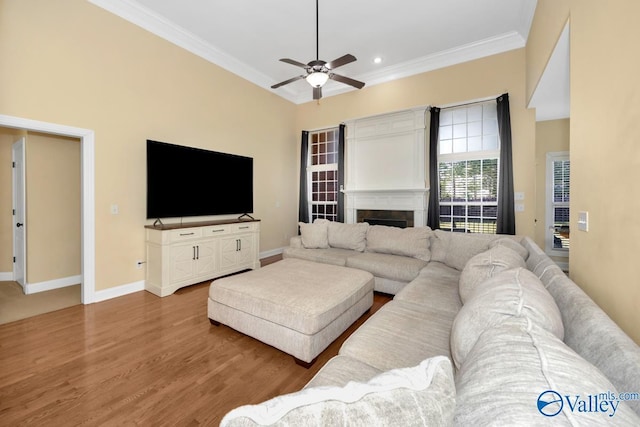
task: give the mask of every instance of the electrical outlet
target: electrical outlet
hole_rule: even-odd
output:
[[[119,206],[116,204],[111,204],[110,209],[111,214],[114,215],[118,215],[119,213]]]

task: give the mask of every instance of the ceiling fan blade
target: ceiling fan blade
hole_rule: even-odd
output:
[[[320,87],[314,87],[313,90],[313,98],[314,100],[318,100],[322,98],[322,88]]]
[[[281,58],[280,61],[283,62],[296,66],[306,69],[310,68],[309,67],[309,65],[302,63],[298,61],[287,58]]]
[[[300,75],[276,84],[271,86],[272,89],[275,89],[287,84],[288,84],[301,79],[304,79],[305,77],[304,75]]]
[[[326,67],[330,69],[334,69],[347,64],[353,62],[357,60],[356,57],[350,54],[347,54],[330,62],[326,64]]]
[[[336,81],[352,86],[358,89],[360,89],[365,86],[365,83],[344,76],[332,73],[329,73],[329,78]]]

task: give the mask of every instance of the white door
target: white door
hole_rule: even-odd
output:
[[[13,278],[26,290],[26,227],[25,223],[26,215],[25,165],[25,138],[23,137],[13,143],[12,150],[13,172],[13,240],[14,244],[13,253],[14,258],[13,269]]]

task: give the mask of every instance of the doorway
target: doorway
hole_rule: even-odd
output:
[[[76,138],[80,139],[81,177],[81,272],[80,276],[81,286],[81,301],[84,305],[94,302],[95,284],[95,212],[94,203],[95,199],[94,188],[95,175],[94,170],[94,148],[95,134],[92,130],[26,119],[12,116],[0,115],[0,126],[15,129]]]

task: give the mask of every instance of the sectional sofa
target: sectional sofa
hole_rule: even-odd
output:
[[[640,425],[640,349],[529,237],[452,233],[425,227],[404,229],[364,224],[319,223],[301,224],[301,236],[293,238],[283,255],[367,270],[375,276],[375,290],[395,295],[393,300],[383,306],[344,342],[337,356],[331,359],[301,391],[276,397],[262,404],[242,406],[227,414],[220,425],[230,426],[279,425],[549,425]]]

